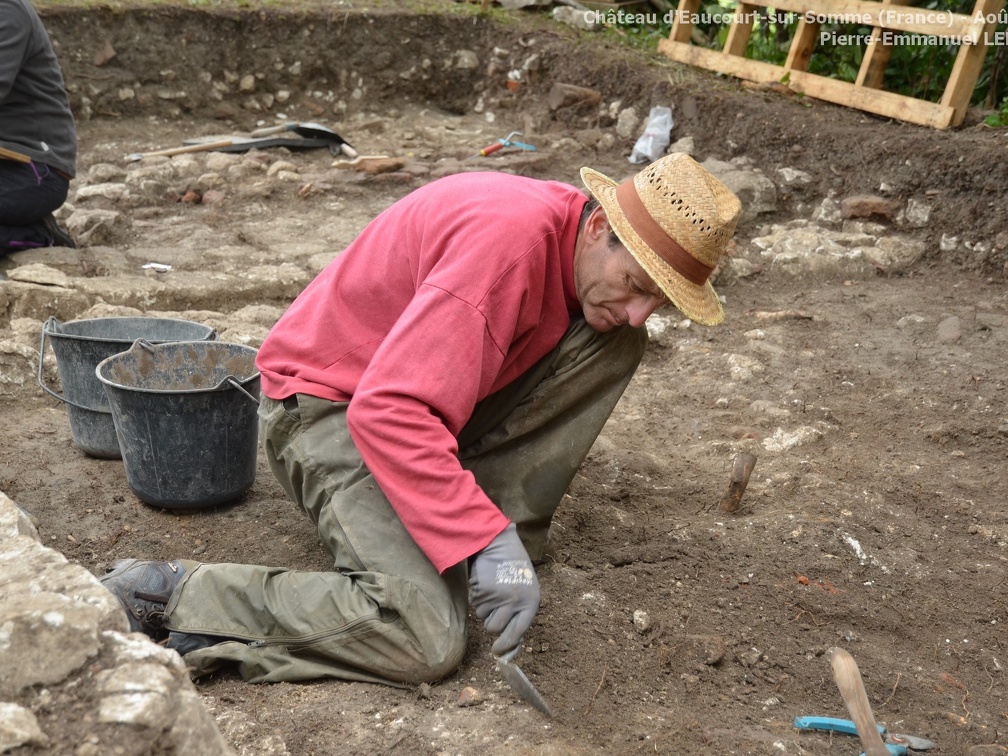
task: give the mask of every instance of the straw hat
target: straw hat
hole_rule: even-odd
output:
[[[610,226],[629,251],[675,306],[691,319],[705,325],[715,325],[723,321],[724,315],[721,304],[708,278],[725,252],[741,211],[741,202],[725,185],[685,153],[675,153],[658,159],[621,184],[587,167],[581,169],[582,180],[606,212]]]

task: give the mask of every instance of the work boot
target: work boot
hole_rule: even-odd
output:
[[[156,640],[162,639],[166,634],[163,628],[165,608],[172,594],[185,573],[185,567],[178,561],[162,562],[128,559],[117,561],[109,572],[98,579],[119,601],[127,613],[132,631],[141,632]]]
[[[176,631],[170,631],[165,646],[176,651],[179,655],[184,656],[190,652],[206,648],[228,640],[227,638],[202,634],[180,632]]]
[[[61,227],[56,220],[52,213],[43,218],[42,222],[47,232],[52,236],[53,240],[52,246],[62,246],[72,248],[76,248],[76,244],[69,232]]]

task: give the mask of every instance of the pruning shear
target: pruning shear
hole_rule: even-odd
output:
[[[933,741],[920,737],[902,734],[889,733],[884,725],[878,724],[879,732],[889,752],[897,756],[903,756],[909,752],[924,751],[937,747]],[[811,730],[835,732],[857,736],[858,732],[853,720],[818,716],[801,716],[794,719],[794,727],[800,730]]]
[[[513,131],[504,138],[480,150],[478,155],[485,157],[506,147],[514,147],[519,148],[523,151],[535,151],[536,147],[530,144],[518,141],[514,141],[513,137],[520,137],[524,135],[519,131]]]

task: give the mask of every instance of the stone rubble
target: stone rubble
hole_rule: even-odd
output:
[[[69,562],[62,554],[43,545],[28,515],[0,492],[0,753],[23,747],[49,748],[52,752],[91,756],[161,752],[193,753],[190,743],[200,743],[199,753],[208,755],[233,753],[204,706],[179,655],[129,631],[128,619],[115,598],[82,566]],[[74,721],[53,721],[48,715],[49,710],[74,711]],[[75,699],[73,708],[56,704]]]

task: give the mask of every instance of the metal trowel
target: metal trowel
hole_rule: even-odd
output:
[[[503,656],[493,656],[503,678],[516,693],[526,702],[548,717],[553,718],[554,714],[548,703],[520,668],[513,660],[518,652],[518,648]]]

